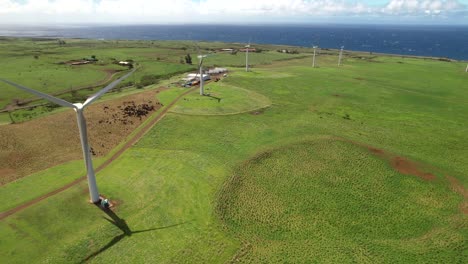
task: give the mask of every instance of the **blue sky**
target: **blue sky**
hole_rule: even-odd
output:
[[[468,25],[468,0],[319,0],[184,0],[71,0],[0,0],[0,24],[87,24],[91,23],[120,24],[130,24],[213,23],[228,24],[273,23],[357,23],[386,24],[459,24]]]

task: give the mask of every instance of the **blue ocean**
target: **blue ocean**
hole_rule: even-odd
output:
[[[110,39],[153,40],[197,40],[247,43],[250,39],[251,43],[272,44],[279,44],[309,47],[316,45],[322,48],[337,48],[344,46],[346,50],[362,51],[421,56],[443,57],[460,60],[468,60],[468,26],[435,26],[381,25],[256,25],[250,26],[228,25],[140,25],[136,26],[86,26],[64,27],[26,27],[0,26],[0,36],[44,37],[75,38]]]

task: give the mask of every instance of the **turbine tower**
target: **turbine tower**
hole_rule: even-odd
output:
[[[250,71],[249,70],[248,57],[250,46],[251,48],[250,42],[250,40],[248,44],[248,45],[245,46],[246,50],[246,72]]]
[[[341,66],[342,57],[344,46],[341,46],[340,52],[339,55],[338,66]]]
[[[312,67],[315,68],[316,56],[316,48],[317,50],[318,46],[313,46],[314,51],[313,56],[313,60]]]
[[[468,72],[468,63],[465,71],[466,72]]]
[[[89,189],[91,202],[98,203],[100,200],[99,194],[96,182],[95,172],[93,167],[87,133],[86,122],[83,112],[86,107],[91,104],[99,98],[105,93],[115,87],[122,81],[131,75],[136,69],[134,69],[120,78],[114,81],[104,88],[90,97],[83,103],[75,103],[73,104],[64,100],[17,84],[0,78],[0,81],[4,82],[17,88],[40,97],[44,99],[62,106],[75,109],[81,142],[85,165],[87,172],[88,185]]]
[[[208,56],[206,55],[198,55],[197,57],[199,61],[199,67],[200,85],[200,95],[204,95],[204,88],[203,71],[203,64],[202,66],[203,60],[204,58]]]

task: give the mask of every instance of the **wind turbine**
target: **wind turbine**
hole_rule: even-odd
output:
[[[340,52],[339,55],[338,66],[341,66],[342,57],[344,46],[341,46]]]
[[[204,95],[204,86],[203,71],[203,67],[202,62],[203,64],[203,59],[207,57],[209,55],[198,55],[197,57],[199,61],[199,67],[200,85],[200,95]]]
[[[313,60],[312,67],[315,68],[316,54],[316,48],[317,50],[318,46],[313,46],[314,51],[313,56]]]
[[[86,107],[91,104],[108,91],[115,87],[122,81],[131,75],[136,69],[134,69],[120,78],[114,81],[101,90],[90,97],[83,103],[75,103],[73,104],[62,99],[28,88],[4,79],[0,79],[3,82],[22,90],[35,95],[52,102],[65,107],[72,108],[75,110],[77,117],[77,121],[79,129],[80,137],[87,175],[89,189],[91,202],[98,203],[100,200],[99,194],[96,182],[95,174],[90,153],[86,125],[86,121],[83,112]]]
[[[468,63],[465,71],[466,72],[468,72]]]
[[[250,39],[248,45],[245,46],[246,50],[246,72],[250,71],[249,70],[248,57],[250,46],[251,48]]]

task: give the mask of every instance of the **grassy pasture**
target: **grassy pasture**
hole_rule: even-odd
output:
[[[270,99],[260,94],[247,90],[233,86],[227,85],[220,82],[208,85],[204,92],[209,95],[201,97],[198,89],[187,96],[177,105],[170,111],[172,112],[181,114],[198,115],[219,115],[238,114],[244,112],[248,112],[265,108],[271,105]]]
[[[57,40],[23,39],[16,39],[2,38],[0,42],[0,54],[7,66],[2,72],[1,77],[44,92],[53,94],[70,91],[98,84],[105,81],[110,77],[109,72],[126,69],[122,67],[111,63],[114,61],[126,60],[130,59],[139,63],[139,70],[125,82],[140,83],[143,76],[153,75],[162,80],[179,73],[196,70],[198,48],[194,42],[134,41],[107,41],[71,39],[66,41],[66,45],[60,45]],[[270,64],[274,61],[288,59],[304,55],[296,55],[282,54],[275,51],[267,51],[263,53],[250,53],[250,62],[251,66]],[[245,64],[245,57],[242,52],[235,55],[220,53],[208,59],[204,65],[233,66],[240,66]],[[1,83],[0,87],[4,92],[0,98],[0,110],[11,103],[13,99],[29,99],[33,96]],[[83,58],[89,58],[94,55],[99,61],[93,64],[74,66],[61,63],[73,60],[79,60]],[[201,52],[214,52],[227,44],[217,43],[212,44],[200,42]],[[186,54],[191,54],[193,64],[189,65],[181,62]],[[85,95],[93,94],[93,89],[81,91]]]
[[[131,263],[154,262],[160,263],[293,262],[425,263],[464,262],[467,237],[467,215],[459,208],[467,199],[461,194],[468,186],[468,138],[465,124],[468,108],[465,100],[468,75],[463,73],[464,63],[380,56],[371,59],[345,58],[343,67],[336,66],[337,56],[321,54],[318,61],[319,68],[312,69],[310,58],[277,61],[246,72],[241,68],[232,68],[228,78],[206,86],[212,91],[223,92],[224,87],[237,87],[259,95],[271,101],[271,106],[258,114],[248,113],[233,115],[193,115],[170,113],[135,145],[97,175],[100,191],[117,202],[115,213],[122,220],[115,225],[103,218],[112,219],[96,208],[87,204],[88,194],[85,182],[0,221],[0,262],[23,263],[32,259],[39,263],[72,263],[88,261],[92,263]],[[436,177],[433,181],[425,181],[415,176],[398,173],[385,161],[373,156],[362,147],[331,139],[336,137],[376,147],[419,162]],[[2,200],[13,201],[19,193],[33,190],[33,180],[46,182],[49,176],[45,173],[42,179],[25,177],[21,186],[8,184],[0,188]],[[186,101],[180,100],[176,108],[196,110],[211,107],[215,102],[200,100]],[[64,175],[74,170],[72,165],[55,167],[49,172]],[[246,96],[239,96],[230,106],[245,107]],[[160,100],[170,100],[177,89],[159,95]],[[454,176],[461,184],[455,188],[446,176]],[[236,179],[246,184],[236,186]]]
[[[219,214],[231,232],[237,235],[249,245],[244,255],[237,260],[243,263],[283,263],[287,262],[298,263],[310,258],[319,263],[368,262],[412,263],[421,261],[462,262],[464,238],[463,234],[457,227],[456,215],[459,199],[457,193],[448,191],[445,181],[435,182],[425,182],[418,178],[400,174],[394,170],[384,161],[372,156],[369,151],[349,143],[326,138],[286,146],[260,153],[240,165],[221,191],[218,206]]]

